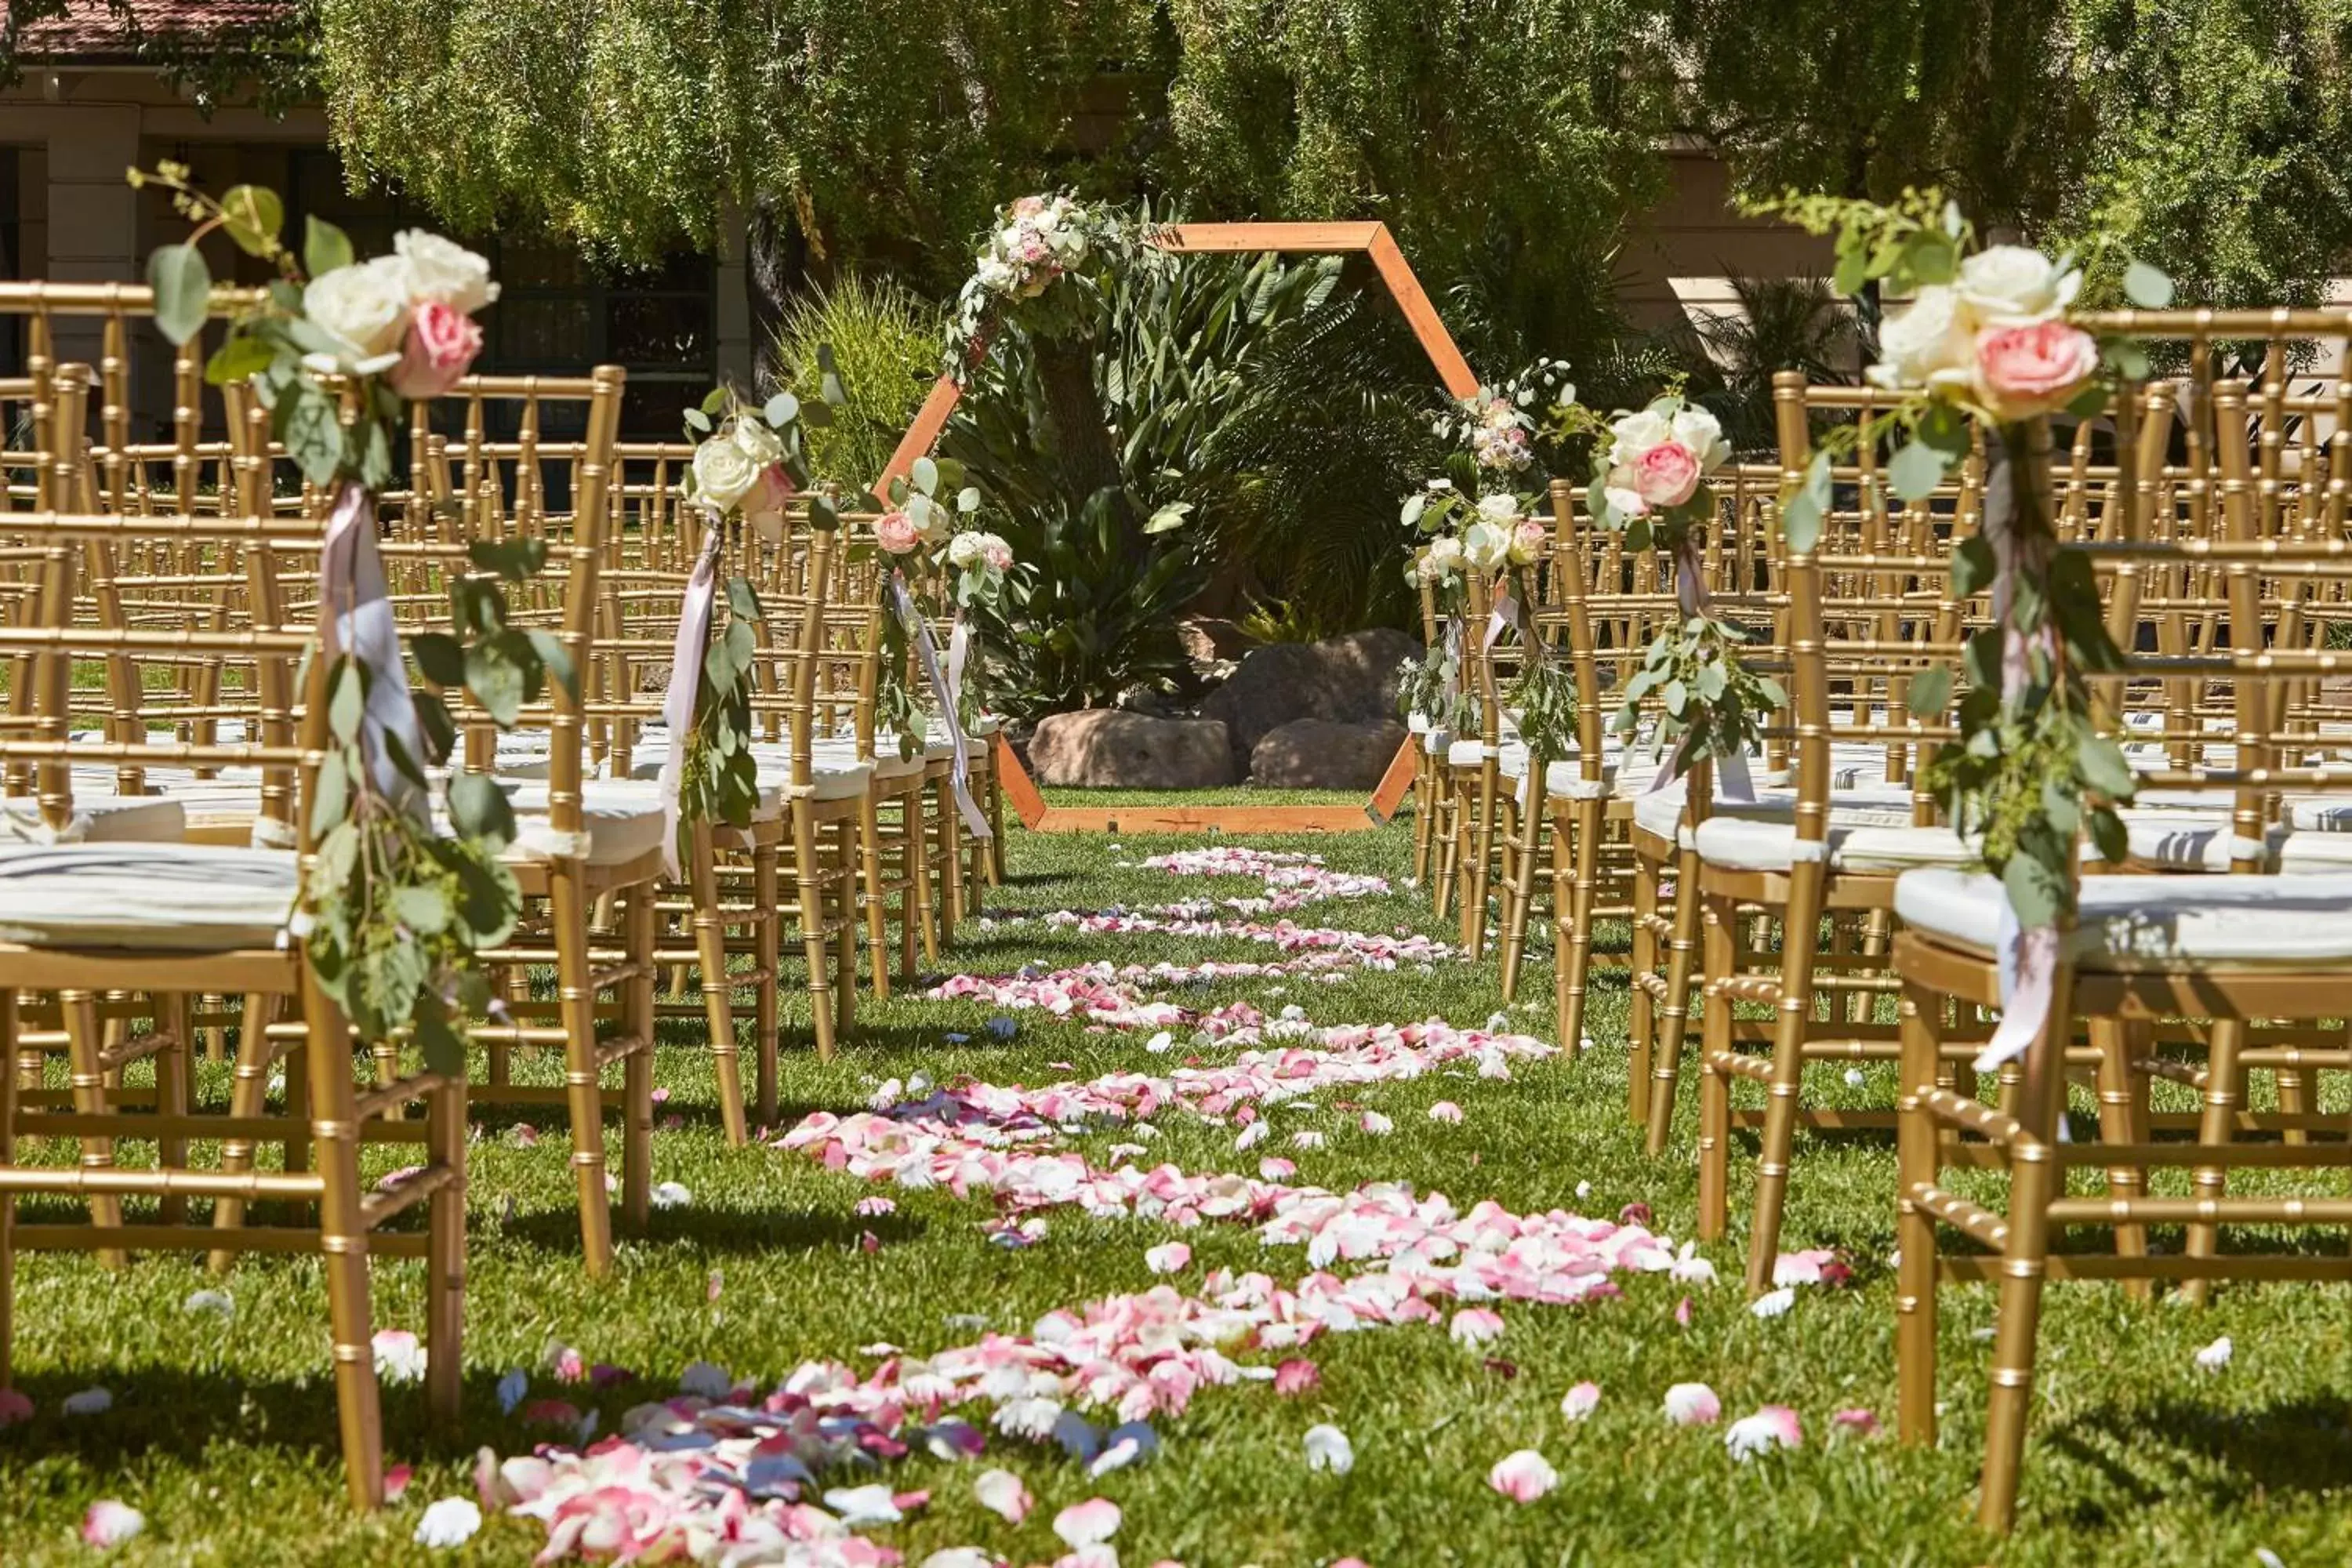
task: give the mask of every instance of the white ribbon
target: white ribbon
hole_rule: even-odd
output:
[[[722,542],[721,513],[710,512],[703,542],[686,591],[673,653],[673,665],[662,708],[670,742],[657,780],[665,823],[662,848],[666,871],[674,880],[682,875],[677,850],[677,833],[682,812],[681,791],[686,754],[693,725],[699,673],[707,649],[716,597],[718,564]]]
[[[1696,528],[1686,528],[1675,552],[1676,600],[1685,619],[1706,614],[1711,605],[1704,579],[1704,562]],[[1737,750],[1717,755],[1717,794],[1728,803],[1753,804],[1757,797],[1745,754]],[[1655,793],[1674,784],[1690,766],[1687,738],[1662,763],[1646,793]]]
[[[2003,1012],[1999,1026],[1973,1063],[1977,1072],[1990,1072],[2025,1054],[2041,1036],[2053,1005],[2059,936],[2054,925],[2022,929],[2004,897],[1996,944],[1998,981]]]
[[[1525,632],[1518,604],[1507,586],[1491,607],[1481,649],[1491,652],[1503,630],[1507,627],[1520,630],[1524,641]]]
[[[367,674],[367,692],[362,723],[362,751],[377,792],[394,806],[425,820],[430,812],[425,794],[391,761],[385,737],[396,737],[418,769],[425,765],[425,752],[402,656],[402,646],[379,551],[373,496],[356,481],[346,481],[339,491],[328,521],[321,559],[320,588],[323,652],[330,661],[349,654]]]
[[[2000,1025],[1975,1061],[1978,1072],[1990,1071],[2023,1055],[2042,1035],[2053,1005],[2059,952],[2058,931],[2054,924],[2021,929],[2004,890],[1998,938],[1997,965],[2003,1011]],[[1982,527],[1995,555],[1996,571],[1991,592],[1993,619],[2002,637],[2000,672],[2004,708],[2024,689],[2031,677],[2027,638],[2010,624],[2009,615],[2020,563],[2016,532],[2016,468],[2005,437],[1995,443],[1994,458],[1986,486]]]
[[[942,665],[930,627],[913,604],[901,574],[894,569],[891,583],[896,609],[902,625],[913,635],[919,657],[946,723],[953,757],[950,779],[951,792],[968,829],[974,837],[984,839],[993,837],[987,819],[972,797],[968,784],[969,749],[959,716],[955,691]],[[960,637],[963,630],[959,615],[956,631]]]

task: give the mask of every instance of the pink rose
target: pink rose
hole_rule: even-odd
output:
[[[1034,217],[1044,211],[1048,204],[1045,195],[1034,195],[1017,199],[1013,205],[1012,211],[1014,217],[1019,218]]]
[[[904,555],[915,550],[920,542],[920,532],[903,510],[892,510],[876,520],[875,528],[877,542],[883,550],[896,555]]]
[[[1989,411],[2003,419],[2025,418],[2062,406],[2097,372],[2097,345],[2089,334],[2061,321],[2052,320],[2018,326],[1993,328],[1979,333],[1975,347],[1978,390]]]
[[[1648,449],[1634,464],[1634,488],[1647,504],[1658,507],[1675,507],[1688,500],[1696,489],[1701,474],[1697,456],[1678,441],[1668,440]]]
[[[743,496],[739,503],[743,516],[762,536],[772,541],[781,538],[784,518],[784,510],[796,491],[781,464],[770,466],[761,470],[751,489]]]
[[[1008,571],[1013,563],[1014,557],[1009,546],[1000,540],[991,537],[983,546],[983,558],[990,567],[999,572]]]
[[[1533,518],[1522,518],[1516,526],[1510,549],[1510,559],[1520,564],[1532,564],[1541,560],[1549,542],[1549,531],[1542,521]]]
[[[468,315],[437,300],[427,300],[414,306],[399,362],[390,372],[389,384],[403,398],[421,400],[446,395],[465,376],[484,342],[481,329]]]

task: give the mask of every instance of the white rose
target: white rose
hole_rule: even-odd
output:
[[[981,287],[992,292],[1002,293],[1010,291],[1015,284],[1016,274],[1013,268],[992,254],[980,257],[977,270],[977,278]]]
[[[407,262],[395,255],[335,268],[309,282],[303,293],[303,312],[312,322],[350,344],[360,360],[398,352],[410,314],[410,281]]]
[[[1959,265],[1957,290],[1964,302],[1977,313],[1982,325],[2014,325],[2054,318],[2073,301],[2083,281],[2079,269],[2061,270],[2039,251],[2021,246],[1993,246],[1968,258]]]
[[[1621,467],[1612,468],[1603,488],[1603,497],[1612,510],[1623,517],[1638,517],[1646,515],[1651,508],[1632,484],[1632,468]]]
[[[948,551],[948,559],[952,565],[961,568],[975,565],[984,559],[985,548],[983,536],[975,532],[958,533],[950,542]]]
[[[1511,541],[1510,531],[1482,521],[1472,524],[1463,533],[1461,547],[1464,559],[1472,567],[1482,572],[1496,571],[1507,563]]]
[[[732,440],[714,438],[702,442],[695,450],[693,470],[698,498],[705,503],[722,511],[732,509],[758,483],[763,468]]]
[[[1451,537],[1440,537],[1430,545],[1426,553],[1426,559],[1431,564],[1433,574],[1440,576],[1449,575],[1458,571],[1463,563],[1464,552],[1461,542]]]
[[[761,420],[747,416],[738,417],[732,428],[731,438],[734,444],[759,467],[765,468],[782,461],[784,454],[783,446],[779,437]]]
[[[1614,440],[1611,456],[1612,465],[1629,465],[1637,461],[1643,453],[1672,437],[1672,425],[1666,416],[1648,409],[1619,418],[1611,427]]]
[[[1729,444],[1722,434],[1719,423],[1713,415],[1699,407],[1687,407],[1675,414],[1671,422],[1671,438],[1682,444],[1696,457],[1702,473],[1711,471],[1729,456]]]
[[[1507,524],[1516,520],[1520,513],[1516,497],[1507,493],[1497,492],[1482,497],[1476,506],[1482,518],[1493,522]]]
[[[1906,306],[1885,320],[1880,333],[1881,362],[1870,368],[1869,378],[1877,385],[1893,389],[1965,385],[1973,369],[1975,324],[1972,311],[1957,289],[1944,285],[1924,285]]]
[[[490,279],[488,259],[441,236],[414,228],[394,236],[394,253],[407,263],[412,302],[436,301],[470,315],[499,298],[499,285]]]

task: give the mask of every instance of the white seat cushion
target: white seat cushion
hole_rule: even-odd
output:
[[[0,941],[41,947],[217,952],[272,947],[278,942],[298,892],[297,859],[291,852],[220,846],[125,842],[0,849]]]
[[[624,784],[617,791],[600,781],[583,786],[582,829],[585,844],[570,844],[554,827],[549,814],[550,786],[543,781],[501,779],[517,818],[518,837],[505,854],[508,859],[533,864],[574,856],[592,865],[609,866],[633,861],[662,846],[665,829],[665,814],[656,791],[633,792]]]
[[[1911,801],[1906,786],[1879,784],[1836,791],[1832,799],[1833,823],[1843,827],[1908,827],[1911,820]],[[1664,788],[1635,796],[1634,816],[1637,826],[1657,837],[1679,838],[1684,803],[1684,784],[1680,779]],[[1734,803],[1717,797],[1711,804],[1709,819],[1735,817],[1759,821],[1793,823],[1796,797],[1792,791],[1767,788],[1752,802]]]
[[[2082,878],[2074,954],[2085,969],[2119,969],[2173,963],[2278,968],[2352,966],[2352,874],[2291,877],[2229,876],[2197,877],[2096,876]],[[1995,877],[1944,868],[1907,872],[1895,885],[1895,911],[1906,925],[1953,944],[1990,954],[2000,938],[2006,895]]]
[[[53,841],[95,843],[137,842],[175,843],[186,837],[187,810],[179,799],[162,795],[121,795],[85,793],[77,781],[73,800],[74,824]],[[52,842],[45,829],[39,802],[37,797],[12,797],[0,802],[0,844]],[[257,809],[257,786],[253,796]]]
[[[2297,832],[2326,833],[2352,833],[2352,795],[2291,797],[2284,802],[2283,810],[2286,821]]]
[[[924,772],[928,759],[928,748],[917,749],[911,756],[902,756],[898,737],[894,732],[879,732],[875,739],[871,764],[877,780],[900,779]],[[820,761],[830,766],[855,765],[858,761],[854,741],[827,741],[813,744],[813,761]]]
[[[853,742],[826,741],[813,742],[810,798],[824,800],[855,798],[866,793],[878,765],[856,760]],[[755,743],[751,750],[757,766],[758,783],[763,793],[773,790],[781,796],[790,796],[792,766],[790,747],[782,744]],[[659,745],[633,752],[630,776],[635,781],[657,780],[667,753]]]
[[[1827,862],[1832,869],[1855,872],[1894,873],[1923,866],[1970,866],[1977,863],[1976,854],[1949,827],[1859,824],[1833,807],[1826,838]],[[1712,816],[1696,829],[1696,848],[1707,865],[1735,870],[1790,870],[1797,841],[1793,816],[1769,820],[1723,813]]]

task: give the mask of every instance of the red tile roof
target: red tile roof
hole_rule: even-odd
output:
[[[152,37],[197,37],[261,25],[285,13],[291,0],[128,0],[129,22],[111,0],[68,0],[64,13],[31,25],[23,34],[18,55],[28,60],[126,59],[135,57],[134,36]]]

